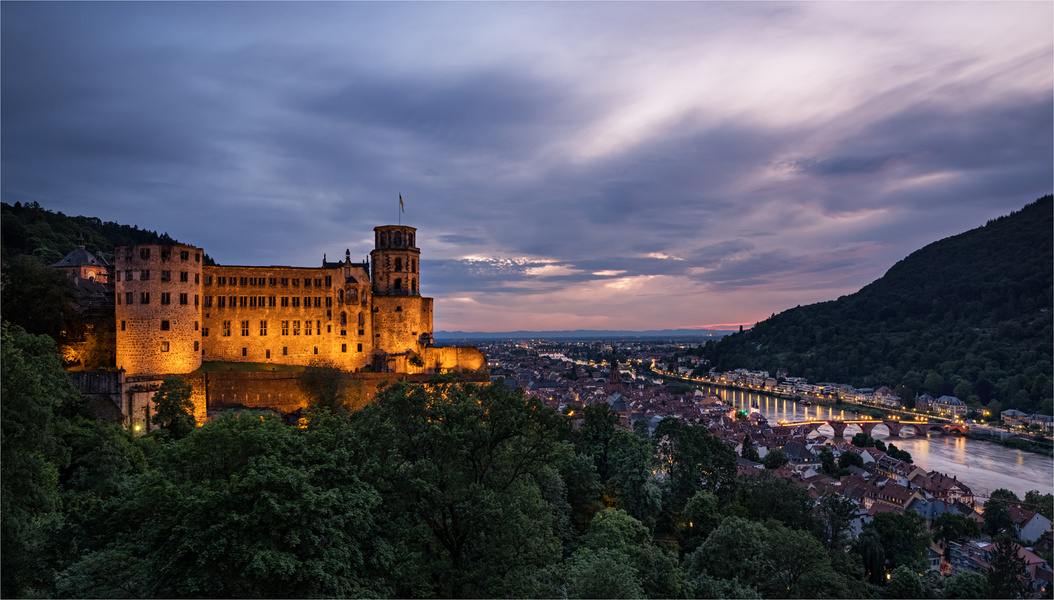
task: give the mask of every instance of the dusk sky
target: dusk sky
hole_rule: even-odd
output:
[[[317,3],[22,3],[0,2],[0,196],[7,203],[36,201],[50,210],[137,225],[201,247],[221,264],[319,266],[323,257],[364,259],[372,248],[374,226],[397,222],[399,193],[406,204],[401,223],[418,227],[422,294],[436,298],[435,329],[473,331],[588,329],[652,329],[751,324],[781,310],[856,292],[917,248],[1025,206],[1054,187],[1054,2]]]

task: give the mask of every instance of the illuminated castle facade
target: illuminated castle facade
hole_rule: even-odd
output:
[[[416,228],[392,224],[375,228],[375,246],[367,262],[352,262],[348,251],[342,262],[325,262],[318,268],[278,266],[203,266],[201,248],[181,244],[120,246],[115,251],[113,282],[116,294],[116,363],[127,375],[186,374],[198,369],[204,361],[221,361],[305,365],[319,359],[351,372],[431,373],[454,370],[480,370],[487,362],[476,348],[439,348],[432,346],[433,299],[421,296],[419,287],[420,251],[415,244]]]

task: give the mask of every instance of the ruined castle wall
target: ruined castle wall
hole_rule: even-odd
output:
[[[201,365],[201,249],[192,246],[177,244],[168,245],[142,244],[118,247],[115,254],[116,330],[116,360],[118,368],[123,368],[127,375],[164,373],[189,373]]]
[[[363,267],[342,265],[334,268],[318,268],[223,266],[204,268],[204,360],[305,365],[320,359],[352,371],[371,363],[371,324],[367,318],[359,318],[360,313],[367,313],[371,295],[368,277]]]
[[[423,356],[426,367],[436,372],[446,372],[458,370],[465,371],[476,371],[486,367],[487,363],[485,356],[476,347],[432,347],[424,349]]]
[[[375,347],[389,354],[395,354],[409,351],[420,352],[422,348],[421,336],[426,333],[430,339],[432,332],[432,299],[412,296],[374,296],[372,317]]]

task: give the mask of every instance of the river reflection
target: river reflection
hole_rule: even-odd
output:
[[[909,430],[891,439],[885,425],[877,425],[872,432],[873,437],[895,444],[912,455],[914,464],[927,471],[935,470],[958,478],[971,488],[975,495],[986,496],[992,491],[999,488],[1009,489],[1021,497],[1029,490],[1038,490],[1047,493],[1054,489],[1054,460],[1045,456],[1004,447],[993,443],[937,434],[913,435]],[[826,405],[806,405],[768,395],[710,386],[701,386],[704,392],[714,393],[736,407],[748,411],[753,404],[774,425],[780,420],[791,422],[834,419],[854,420],[860,417],[858,413]],[[832,437],[835,431],[828,425],[818,427],[819,434]],[[850,425],[843,434],[848,438],[861,431],[858,426]]]

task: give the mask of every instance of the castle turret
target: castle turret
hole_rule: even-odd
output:
[[[115,253],[116,321],[116,363],[129,374],[186,374],[200,367],[202,361],[201,342],[201,292],[202,250],[196,247],[179,244],[142,244],[131,246],[119,246]]]
[[[373,294],[373,313],[374,350],[387,354],[419,353],[431,340],[432,330],[432,298],[421,298],[419,286],[419,267],[420,251],[415,245],[416,228],[400,225],[375,226],[375,248],[371,253],[371,274]]]

